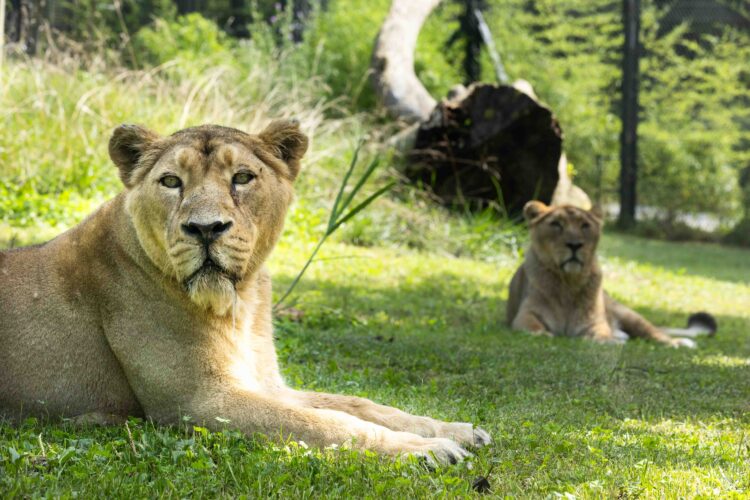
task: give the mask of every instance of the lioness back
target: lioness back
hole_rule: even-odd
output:
[[[0,411],[13,418],[22,414],[80,415],[96,407],[104,412],[140,415],[141,410],[124,374],[101,331],[98,299],[103,297],[100,287],[112,279],[112,269],[103,263],[116,261],[111,242],[115,237],[108,213],[122,201],[118,198],[103,207],[79,226],[43,245],[0,252],[0,301],[2,316],[0,323]],[[93,248],[99,254],[96,259],[84,252]]]

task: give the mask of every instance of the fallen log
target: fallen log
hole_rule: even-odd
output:
[[[562,132],[551,110],[512,86],[502,85],[473,84],[466,92],[440,102],[433,111],[429,119],[420,124],[405,176],[430,189],[442,204],[464,208],[482,208],[493,204],[509,213],[517,213],[528,200],[537,199],[550,203],[560,178],[558,167],[562,151]]]

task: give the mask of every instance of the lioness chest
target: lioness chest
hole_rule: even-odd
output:
[[[110,346],[122,363],[132,386],[146,413],[166,420],[176,416],[159,414],[163,408],[189,408],[192,397],[217,389],[218,384],[237,386],[249,391],[260,393],[277,393],[283,385],[278,366],[270,325],[270,306],[264,290],[254,287],[241,294],[231,313],[224,318],[208,318],[194,313],[188,301],[184,304],[168,293],[158,292],[147,298],[147,307],[135,305],[108,314],[104,327]]]
[[[607,323],[604,295],[601,289],[579,291],[569,290],[562,286],[551,286],[543,281],[532,286],[525,300],[536,316],[544,325],[546,330],[558,336],[568,336],[572,337],[589,336],[595,326]]]

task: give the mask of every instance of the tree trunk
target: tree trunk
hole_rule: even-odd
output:
[[[8,35],[9,42],[16,43],[20,42],[23,21],[21,0],[11,0],[10,6],[11,6],[10,14],[8,22],[9,26]]]
[[[176,0],[178,14],[183,15],[191,13],[200,11],[201,7],[201,0]]]
[[[618,225],[624,228],[632,227],[636,222],[637,188],[637,161],[638,91],[639,53],[640,0],[623,0],[625,27],[624,25],[625,37],[623,49],[622,108],[622,128],[620,140],[621,146],[620,201],[620,209]]]
[[[494,205],[509,214],[517,214],[528,200],[536,199],[555,204],[572,204],[588,208],[592,205],[586,194],[572,183],[568,175],[566,158],[562,151],[562,131],[551,110],[539,103],[530,84],[522,79],[511,85],[474,84],[467,89],[460,85],[453,89],[450,96],[438,104],[427,92],[414,73],[414,51],[418,34],[429,13],[437,6],[440,0],[395,0],[376,40],[372,59],[373,81],[377,93],[388,110],[400,120],[419,123],[405,174],[411,181],[431,189],[441,203],[462,208],[481,208]],[[401,138],[402,145],[410,143]]]
[[[414,73],[414,53],[419,32],[426,18],[441,0],[394,0],[390,10],[376,38],[371,64],[373,74],[372,79],[376,93],[389,111],[396,117],[411,123],[426,120],[436,105],[436,101],[427,91]]]
[[[750,166],[740,170],[739,185],[742,191],[743,217],[729,233],[725,236],[724,241],[728,243],[750,247]]]
[[[3,82],[3,64],[4,60],[5,40],[5,11],[6,9],[5,0],[0,0],[0,86]]]

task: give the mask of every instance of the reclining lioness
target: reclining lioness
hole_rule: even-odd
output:
[[[467,454],[463,446],[489,443],[489,434],[467,423],[448,423],[410,414],[357,397],[299,391],[287,387],[280,374],[272,335],[270,278],[263,264],[278,239],[308,141],[295,122],[278,121],[257,135],[212,125],[189,128],[164,138],[139,126],[123,125],[115,130],[108,147],[126,189],[73,229],[42,245],[0,253],[0,413],[13,418],[31,414],[74,417],[83,421],[115,422],[128,415],[149,417],[160,423],[175,423],[185,415],[212,428],[228,425],[249,434],[260,432],[273,437],[285,436],[317,445],[347,444],[391,455],[414,454],[444,462],[458,461]]]
[[[601,232],[602,219],[597,210],[589,211],[571,206],[550,207],[539,201],[529,201],[524,208],[524,216],[529,226],[531,243],[523,263],[512,278],[507,305],[506,319],[512,328],[538,334],[583,337],[602,342],[620,342],[630,337],[639,337],[673,346],[695,347],[695,342],[685,337],[716,333],[716,323],[713,317],[705,313],[697,313],[688,318],[688,329],[661,329],[654,326],[639,314],[614,300],[602,288],[602,273],[597,260],[596,251]]]

